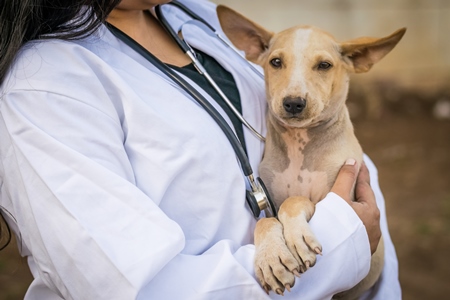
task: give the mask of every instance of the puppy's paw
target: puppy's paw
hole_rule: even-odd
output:
[[[294,273],[298,275],[299,265],[296,259],[288,249],[283,234],[283,228],[280,222],[274,218],[266,218],[258,221],[255,231],[255,245],[256,249],[255,256],[255,273],[262,286],[268,294],[271,289],[282,296],[286,288],[288,291],[294,285],[295,281]]]
[[[309,227],[308,222],[314,213],[315,207],[313,203],[308,198],[302,197],[290,197],[284,201],[279,211],[278,217],[283,226],[283,232],[287,247],[296,259],[299,265],[300,272],[304,272],[311,267],[315,265],[316,261],[316,255],[322,253],[322,246],[317,240]]]

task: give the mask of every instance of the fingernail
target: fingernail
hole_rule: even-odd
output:
[[[346,160],[345,165],[355,165],[356,161],[355,159],[351,158],[350,158]]]

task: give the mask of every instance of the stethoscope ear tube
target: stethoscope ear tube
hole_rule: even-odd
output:
[[[235,116],[260,140],[264,142],[265,138],[254,128],[247,121],[237,109],[233,105],[226,95],[219,87],[199,61],[194,51],[184,39],[180,38],[170,25],[164,15],[163,16],[161,5],[155,6],[155,12],[160,22],[167,32],[187,56],[188,56],[199,73],[204,76],[214,89],[220,96],[232,111]],[[212,31],[217,38],[223,43],[224,41],[209,23],[183,5],[175,1],[168,3],[179,8],[194,19],[198,21]],[[229,45],[225,43],[229,48],[233,49]],[[237,55],[242,58],[238,53]]]
[[[178,37],[177,39],[177,34],[168,23],[166,19],[163,15],[161,11],[161,6],[159,5],[155,7],[155,12],[158,19],[161,23],[162,24],[164,29],[169,33],[172,38],[185,53],[190,51],[190,50],[186,43],[183,43]]]

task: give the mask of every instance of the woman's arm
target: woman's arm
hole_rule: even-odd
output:
[[[1,105],[0,129],[3,184],[1,202],[10,202],[21,233],[22,242],[32,255],[42,280],[54,291],[66,299],[129,299],[169,261],[184,248],[184,236],[179,226],[168,218],[150,199],[135,186],[133,175],[123,144],[124,137],[118,120],[86,103],[64,96],[41,91],[19,90],[4,95]]]

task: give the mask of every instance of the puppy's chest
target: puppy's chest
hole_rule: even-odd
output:
[[[316,203],[325,197],[329,190],[328,183],[329,181],[327,172],[310,169],[305,163],[304,156],[299,156],[294,159],[291,159],[289,166],[287,169],[280,173],[274,172],[272,184],[272,189],[276,199],[281,199],[276,202],[286,199],[291,196],[303,196],[307,197]]]
[[[309,198],[315,203],[324,198],[330,189],[330,168],[322,168],[323,165],[328,165],[327,158],[320,156],[320,150],[311,148],[311,144],[307,137],[302,135],[298,135],[293,139],[291,138],[289,144],[285,144],[285,161],[282,168],[280,168],[280,153],[271,153],[270,150],[265,153],[265,158],[262,163],[263,167],[259,170],[261,176],[268,186],[269,190],[278,206],[287,198],[291,196],[304,196]]]

